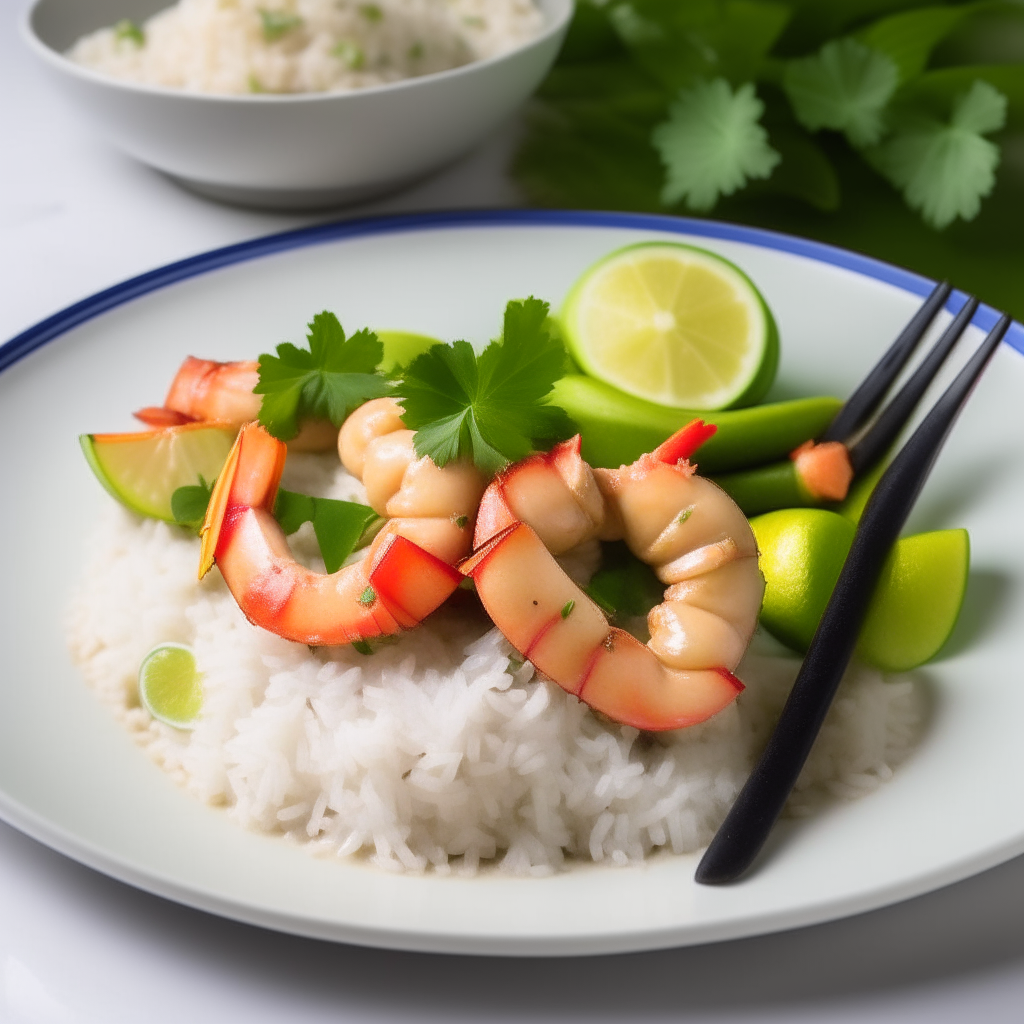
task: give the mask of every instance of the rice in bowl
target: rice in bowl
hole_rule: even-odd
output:
[[[114,77],[147,85],[218,94],[337,92],[369,87],[447,70],[506,52],[534,38],[543,28],[543,17],[531,0],[230,0],[181,0],[138,27],[126,21],[83,37],[67,53],[73,61]]]
[[[217,572],[196,583],[197,541],[177,527],[135,516],[112,503],[96,527],[83,580],[69,615],[69,644],[89,683],[158,763],[199,799],[224,807],[243,827],[287,836],[315,854],[367,857],[386,870],[473,873],[486,863],[518,875],[548,874],[581,859],[628,866],[661,849],[683,854],[707,845],[763,744],[800,665],[768,642],[756,640],[738,672],[748,688],[733,705],[700,726],[656,736],[605,721],[522,662],[468,594],[369,657],[349,647],[310,649],[254,627],[244,617]],[[862,795],[885,781],[913,747],[924,719],[924,695],[911,679],[888,680],[857,665],[850,670],[790,803],[789,813],[808,813],[824,800]],[[192,645],[204,676],[204,711],[195,730],[184,733],[155,721],[138,704],[136,676],[147,650],[169,640]],[[291,455],[283,486],[342,499],[364,500],[363,487],[330,457]],[[292,545],[306,564],[316,565],[316,539],[300,532]]]

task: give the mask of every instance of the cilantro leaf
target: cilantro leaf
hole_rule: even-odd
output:
[[[369,543],[384,521],[368,506],[357,503],[309,496],[279,488],[274,507],[274,515],[285,534],[295,533],[305,522],[312,522],[327,572],[332,573],[338,570],[353,551]]]
[[[681,91],[669,109],[669,119],[655,128],[650,138],[666,167],[666,180],[661,195],[663,204],[672,205],[684,199],[693,210],[707,211],[713,208],[720,195],[729,195],[744,186],[750,178],[768,178],[781,158],[769,144],[767,133],[759,122],[765,106],[756,96],[753,84],[747,83],[734,92],[726,79],[718,78]]]
[[[949,123],[944,123],[932,117],[907,115],[892,136],[867,157],[901,191],[908,205],[919,211],[926,222],[936,229],[944,228],[957,218],[971,220],[977,215],[982,199],[993,190],[1001,149],[982,135],[1002,129],[1006,121],[1007,98],[989,83],[979,80],[954,101]]]
[[[259,382],[253,392],[264,395],[258,420],[271,434],[281,440],[289,440],[298,433],[300,420],[307,417],[325,417],[339,427],[348,414],[364,401],[385,395],[389,390],[389,384],[375,372],[383,354],[383,346],[374,333],[364,329],[348,338],[334,313],[325,311],[316,315],[309,325],[308,351],[287,343],[276,346],[277,355],[261,354],[259,362]]]
[[[205,517],[213,487],[200,475],[198,484],[176,488],[171,497],[171,511],[176,523],[198,534]]]
[[[543,401],[565,370],[565,350],[547,327],[548,304],[533,298],[510,302],[506,308],[502,340],[492,342],[478,357],[467,341],[435,345],[408,365],[395,393],[404,407],[403,422],[416,432],[414,443],[418,456],[429,456],[440,467],[459,457],[470,458],[484,473],[493,474],[542,445],[571,436],[574,428],[564,411]]]
[[[827,43],[816,55],[788,62],[783,77],[783,85],[798,120],[811,131],[827,128],[844,132],[852,145],[862,147],[877,144],[884,131],[883,112],[899,85],[900,75],[898,66],[890,57],[854,39],[845,38]]]

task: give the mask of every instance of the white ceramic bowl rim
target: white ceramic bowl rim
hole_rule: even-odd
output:
[[[574,12],[574,0],[564,0],[563,10],[551,17],[542,1],[539,5],[548,23],[539,34],[516,47],[497,55],[468,63],[455,68],[375,86],[370,86],[352,90],[278,94],[273,93],[235,94],[205,93],[139,83],[104,74],[72,61],[45,42],[36,34],[33,22],[36,9],[48,0],[34,0],[21,22],[22,33],[29,45],[44,59],[60,71],[91,83],[136,93],[181,98],[196,102],[245,104],[320,103],[343,100],[350,101],[383,93],[395,93],[424,85],[470,75],[510,60],[544,43],[562,30]]]

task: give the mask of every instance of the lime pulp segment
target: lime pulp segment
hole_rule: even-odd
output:
[[[677,408],[716,409],[742,401],[755,386],[761,390],[749,400],[758,400],[771,383],[777,359],[776,327],[759,292],[736,266],[709,252],[673,243],[643,243],[614,253],[590,269],[572,290],[563,313],[563,324],[571,352],[586,372],[636,397]]]
[[[142,663],[139,674],[139,695],[142,704],[154,718],[176,728],[188,729],[193,726],[202,709],[202,677],[197,668],[194,654],[188,646],[168,643],[157,646],[147,654]]]

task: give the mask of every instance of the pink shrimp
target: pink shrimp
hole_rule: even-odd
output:
[[[701,722],[728,705],[743,688],[733,674],[755,629],[763,591],[754,537],[741,511],[718,486],[695,474],[687,459],[715,430],[696,420],[633,464],[614,470],[592,470],[580,457],[580,437],[560,444],[548,454],[532,456],[496,477],[485,493],[478,514],[474,553],[459,569],[472,578],[485,609],[510,642],[542,672],[591,707],[618,722],[649,730],[675,729]],[[552,555],[594,536],[604,540],[624,539],[634,555],[653,566],[666,587],[665,598],[647,617],[652,640],[646,645],[609,624],[603,612],[560,568]]]
[[[206,422],[223,424],[237,429],[258,417],[263,396],[252,393],[259,380],[259,364],[254,361],[218,362],[188,356],[175,375],[162,407],[148,407],[138,410],[134,415],[144,423],[157,428],[180,425],[191,422]],[[328,420],[312,418],[302,422],[297,436],[287,443],[291,451],[327,451],[335,446],[338,430]]]
[[[463,577],[448,563],[397,532],[378,534],[364,559],[331,574],[317,573],[296,562],[272,511],[288,449],[255,422],[242,427],[211,496],[202,532],[200,579],[216,562],[233,596],[249,621],[285,638],[315,646],[358,642],[412,628],[450,596]]]

